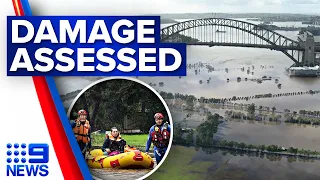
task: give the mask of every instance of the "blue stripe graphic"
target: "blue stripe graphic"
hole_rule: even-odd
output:
[[[69,120],[67,116],[55,84],[53,77],[46,77],[46,80],[56,107],[57,111],[62,122],[63,127],[65,131],[70,144],[78,164],[83,176],[85,180],[91,180],[93,179],[88,167],[85,161],[79,148],[69,122]],[[24,12],[25,16],[32,16],[32,13],[28,0],[21,0],[21,2]]]

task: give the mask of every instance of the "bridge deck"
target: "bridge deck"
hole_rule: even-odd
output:
[[[309,50],[306,50],[305,44],[287,37],[277,32],[258,25],[243,21],[233,19],[219,18],[206,18],[202,19],[195,19],[177,23],[161,29],[161,41],[164,42],[177,42],[175,43],[183,42],[189,45],[216,46],[250,47],[253,48],[263,48],[280,51],[290,58],[296,65],[300,65],[305,62],[303,61],[310,62],[304,58],[309,56]],[[315,45],[315,53],[320,53],[320,47]]]
[[[236,43],[232,43],[222,42],[224,43],[218,42],[197,42],[195,43],[187,43],[187,45],[208,46],[226,46],[239,47],[243,47],[260,48],[267,48],[267,49],[283,51],[284,50],[297,50],[301,51],[305,50],[301,47],[287,46],[278,46],[270,45],[254,44]]]

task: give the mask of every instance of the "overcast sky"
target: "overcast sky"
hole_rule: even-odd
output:
[[[83,15],[83,13],[90,15],[134,14],[166,13],[195,13],[206,12],[239,13],[289,13],[312,14],[320,14],[320,0],[29,0],[33,7],[37,8],[41,13],[43,15],[49,14],[62,15],[67,15],[72,14]]]

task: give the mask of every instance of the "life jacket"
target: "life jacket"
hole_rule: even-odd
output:
[[[82,141],[84,143],[88,143],[90,142],[89,133],[90,128],[90,124],[88,120],[85,120],[85,123],[83,123],[79,120],[76,120],[76,125],[73,129],[74,134],[75,134],[77,142],[78,141]]]
[[[123,138],[122,140],[120,133],[117,138],[114,137],[110,134],[105,136],[107,137],[105,138],[109,138],[110,142],[110,144],[108,148],[111,150],[109,151],[123,151],[124,147],[124,145],[122,145]]]
[[[153,145],[159,148],[168,147],[169,142],[170,138],[170,132],[168,130],[168,123],[164,123],[161,129],[156,125],[153,126],[154,130],[151,134],[152,138]]]
[[[126,145],[124,149],[124,152],[129,152],[137,150],[138,149],[132,146]]]

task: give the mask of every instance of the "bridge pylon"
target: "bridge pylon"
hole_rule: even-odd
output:
[[[305,48],[305,49],[303,53],[302,63],[300,63],[304,66],[313,66],[317,64],[315,56],[316,56],[315,51],[315,43],[313,35],[308,34],[310,33],[305,33],[306,37],[305,41],[300,42]]]

